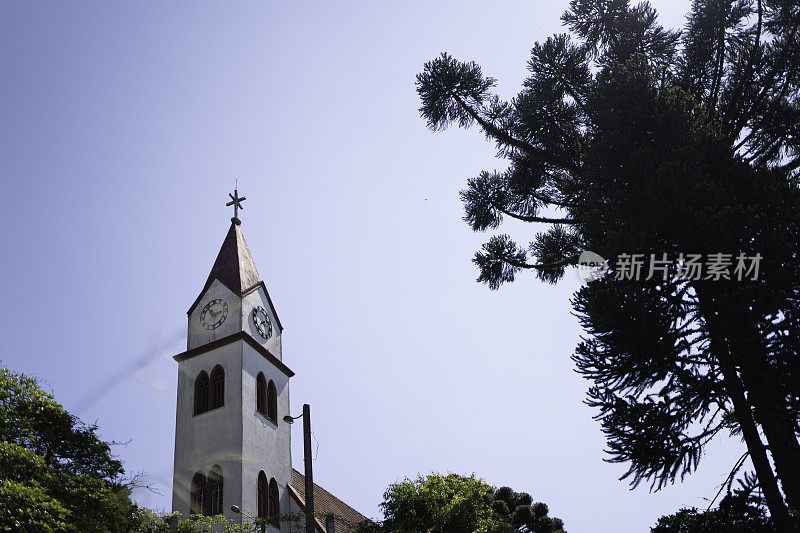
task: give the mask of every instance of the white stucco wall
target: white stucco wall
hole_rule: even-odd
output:
[[[223,507],[226,517],[235,521],[242,521],[242,515],[230,512],[231,505],[237,505],[254,514],[257,510],[257,481],[259,472],[263,470],[268,479],[274,477],[280,489],[280,513],[289,512],[290,498],[287,487],[291,480],[291,426],[281,419],[289,413],[289,378],[249,344],[239,340],[223,346],[194,356],[179,363],[173,491],[173,510],[188,517],[190,506],[191,481],[196,472],[201,471],[206,475],[214,465],[219,465],[224,475]],[[244,330],[277,358],[281,359],[281,336],[274,310],[261,288],[241,298],[215,280],[190,315],[188,323],[188,349],[192,349]],[[223,407],[194,416],[194,382],[201,371],[211,372],[218,363],[225,369],[225,403]],[[278,395],[278,417],[277,425],[256,411],[256,376],[262,371],[267,381],[274,381]],[[220,297],[228,303],[228,316],[216,330],[206,330],[200,322],[200,314],[207,301]],[[251,318],[252,309],[257,306],[264,308],[273,324],[272,336],[265,341],[257,332]],[[286,523],[280,530],[286,533],[292,528]]]
[[[281,419],[289,413],[289,378],[259,353],[250,346],[245,344],[243,352],[242,394],[243,429],[242,436],[242,476],[243,484],[241,505],[255,513],[257,509],[257,481],[259,472],[263,470],[268,479],[275,477],[280,491],[280,513],[286,513],[289,505],[288,484],[291,480],[291,426]],[[274,382],[278,393],[277,404],[278,409],[277,425],[256,411],[256,379],[259,372],[263,372],[266,380]],[[284,526],[283,530],[288,531]]]
[[[241,463],[242,452],[242,361],[243,341],[238,341],[180,362],[178,379],[174,473],[173,478],[173,510],[188,517],[192,478],[199,470],[206,475],[214,465],[219,465],[223,473],[223,508],[227,517],[233,520],[240,520],[241,516],[230,512],[230,506],[241,501],[242,474]],[[210,374],[216,364],[221,364],[225,372],[225,393],[223,406],[194,416],[194,384],[197,376],[202,370]]]
[[[249,344],[239,340],[179,362],[173,490],[173,510],[185,517],[189,515],[192,478],[199,470],[206,475],[214,465],[219,465],[224,475],[223,506],[225,517],[240,523],[243,515],[230,512],[231,505],[239,505],[254,515],[257,511],[257,481],[259,472],[263,470],[268,479],[275,477],[280,490],[280,513],[289,513],[291,498],[286,487],[291,480],[291,426],[281,419],[289,413],[289,378]],[[242,331],[246,332],[278,359],[282,358],[281,333],[274,310],[261,287],[241,298],[215,279],[188,317],[188,332],[187,349],[193,349]],[[194,416],[194,385],[197,375],[204,369],[209,375],[216,364],[221,364],[225,371],[225,403],[223,407]],[[277,425],[256,411],[256,376],[262,371],[267,381],[274,381],[278,394],[278,419]],[[229,311],[223,323],[214,330],[205,329],[199,319],[205,304],[216,298],[225,299]],[[258,333],[250,315],[255,306],[262,306],[268,314],[273,327],[272,336],[265,341]],[[287,523],[280,528],[282,533],[291,532],[291,526]]]

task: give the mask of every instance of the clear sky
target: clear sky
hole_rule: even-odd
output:
[[[578,285],[573,275],[553,287],[525,277],[495,293],[476,283],[471,255],[489,235],[474,235],[463,222],[458,192],[479,170],[504,168],[478,130],[430,133],[418,115],[414,79],[424,62],[447,50],[459,59],[473,59],[499,81],[499,94],[509,98],[519,89],[532,43],[561,30],[558,18],[567,2],[450,1],[446,2],[80,2],[3,2],[0,6],[0,149],[3,303],[0,309],[0,358],[6,366],[40,377],[67,408],[98,424],[105,439],[129,443],[114,448],[131,472],[141,471],[162,495],[138,490],[137,498],[152,508],[170,508],[177,366],[170,357],[186,348],[186,311],[202,288],[232,216],[224,204],[236,178],[247,200],[241,218],[250,249],[284,324],[284,360],[296,373],[290,390],[293,411],[310,402],[318,448],[314,479],[365,514],[377,518],[382,491],[394,480],[430,471],[476,473],[491,483],[529,492],[565,521],[569,533],[646,532],[656,519],[685,505],[705,507],[743,448],[738,442],[720,441],[702,461],[699,473],[654,495],[617,480],[626,468],[603,462],[604,439],[590,409],[582,403],[587,385],[574,371],[570,356],[581,332],[567,300]],[[655,0],[667,25],[680,26],[690,1]],[[296,427],[293,454],[296,467],[302,468],[302,440]],[[512,233],[524,241],[536,228],[511,226]]]

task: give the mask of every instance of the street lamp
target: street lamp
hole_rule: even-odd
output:
[[[236,505],[231,505],[231,511],[237,514],[241,513],[257,522],[260,520],[257,517],[248,512],[244,509]],[[261,525],[261,533],[265,533],[266,529],[266,525],[262,520]]]
[[[313,479],[312,465],[311,442],[310,411],[310,405],[304,404],[302,414],[296,417],[292,417],[288,415],[283,417],[283,421],[291,425],[294,420],[303,417],[304,446],[305,485],[306,521],[306,533],[315,533],[314,512]]]

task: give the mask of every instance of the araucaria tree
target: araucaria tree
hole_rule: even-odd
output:
[[[608,259],[606,277],[586,284],[572,300],[586,333],[573,358],[579,371],[592,382],[587,402],[597,408],[613,462],[626,462],[632,486],[646,479],[655,490],[696,469],[706,443],[722,432],[743,439],[777,531],[792,531],[788,506],[800,508],[800,356],[800,106],[800,5],[794,0],[694,0],[683,31],[665,30],[648,2],[632,5],[626,0],[572,0],[562,20],[570,31],[532,46],[528,77],[517,97],[505,102],[492,93],[493,82],[475,62],[459,62],[446,53],[426,64],[416,80],[423,116],[432,130],[478,125],[496,145],[508,168],[479,173],[462,193],[468,224],[476,231],[496,229],[506,217],[542,226],[528,247],[520,246],[507,235],[494,235],[475,256],[479,279],[494,289],[528,269],[545,282],[557,282],[585,249]],[[711,271],[688,275],[693,255],[736,266],[738,258],[752,258],[759,272]],[[630,274],[632,254],[648,259],[639,277]]]

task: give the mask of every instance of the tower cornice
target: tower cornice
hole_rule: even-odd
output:
[[[205,344],[183,352],[172,357],[175,361],[180,362],[215,349],[219,348],[238,341],[244,341],[288,377],[294,376],[294,372],[250,335],[244,331],[240,331],[231,335]]]

